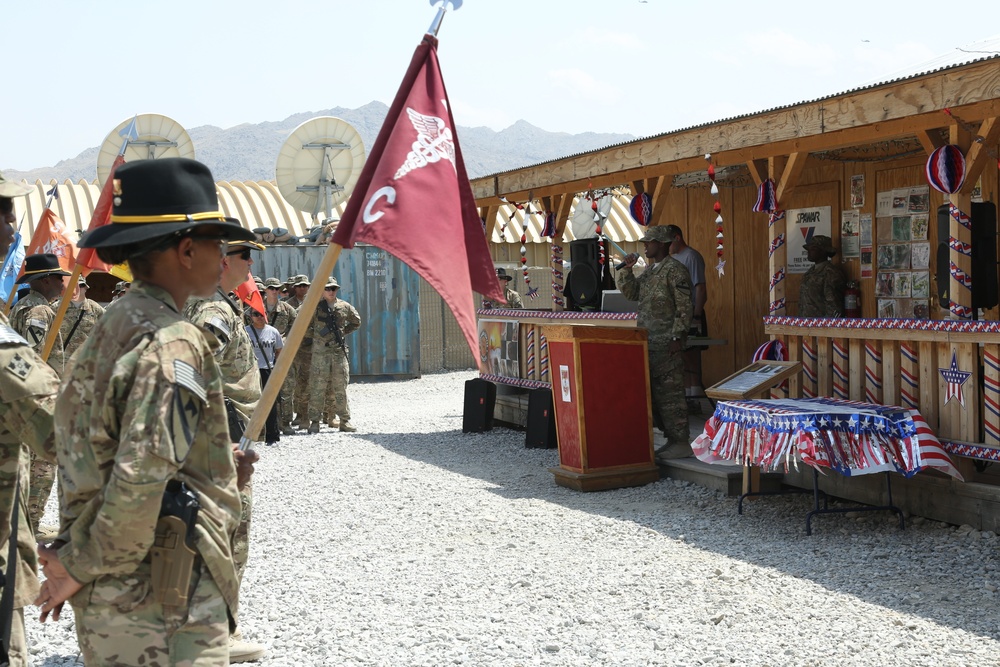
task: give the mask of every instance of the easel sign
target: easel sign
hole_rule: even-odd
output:
[[[715,400],[738,400],[767,397],[770,390],[801,371],[801,361],[781,361],[761,360],[753,363],[705,390],[706,396]]]

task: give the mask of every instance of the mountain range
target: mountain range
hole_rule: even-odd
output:
[[[294,114],[281,121],[242,124],[226,129],[208,125],[188,129],[198,159],[208,165],[217,180],[234,181],[273,180],[276,157],[287,136],[301,123],[318,116],[336,116],[348,122],[358,131],[367,150],[372,146],[387,115],[388,107],[380,102],[374,101],[355,109],[338,108]],[[546,131],[520,120],[500,132],[484,127],[461,127],[456,128],[470,178],[474,178],[538,163],[635,139],[634,135],[609,133],[586,133],[574,134]],[[62,160],[54,166],[23,171],[3,169],[5,178],[30,182],[94,180],[99,146],[85,150],[73,158]]]

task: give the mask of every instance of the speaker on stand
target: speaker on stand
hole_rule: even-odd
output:
[[[570,242],[570,256],[571,268],[566,280],[566,287],[567,305],[571,310],[586,311],[596,311],[600,309],[603,291],[600,259],[600,239],[595,237]]]

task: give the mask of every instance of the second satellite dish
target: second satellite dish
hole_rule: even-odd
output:
[[[327,219],[331,218],[333,209],[347,198],[357,182],[365,160],[365,149],[360,135],[348,122],[335,117],[317,117],[303,123],[293,130],[279,152],[275,168],[276,185],[283,198],[293,207],[317,217],[323,211]]]
[[[175,157],[194,158],[194,144],[184,128],[171,118],[158,114],[140,114],[134,117],[136,138],[129,140],[124,157],[126,162],[144,159]],[[97,176],[99,185],[103,185],[127,137],[126,129],[134,120],[130,117],[123,121],[108,134],[100,149],[97,164]]]

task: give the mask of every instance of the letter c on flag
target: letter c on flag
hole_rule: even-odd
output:
[[[384,211],[372,212],[378,200],[384,197],[389,205],[395,204],[396,196],[396,192],[394,188],[390,186],[385,186],[376,191],[369,200],[363,212],[363,222],[367,225],[378,220],[384,215]]]

